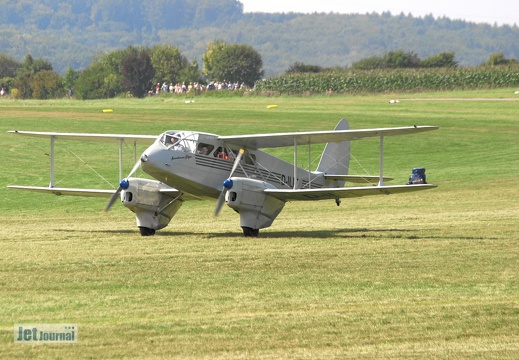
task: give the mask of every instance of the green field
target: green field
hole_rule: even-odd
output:
[[[0,359],[42,358],[243,359],[428,358],[519,359],[519,100],[513,89],[491,91],[358,96],[197,98],[187,105],[184,98],[149,98],[140,100],[72,101],[19,101],[0,99],[0,222]],[[426,167],[428,180],[440,187],[425,192],[344,200],[340,207],[331,202],[288,203],[271,228],[262,230],[258,238],[243,238],[238,215],[225,206],[219,218],[213,218],[214,202],[187,202],[166,229],[147,239],[140,236],[132,213],[118,205],[107,215],[100,215],[106,200],[52,196],[5,189],[10,184],[44,186],[49,184],[49,141],[6,134],[11,129],[41,131],[154,134],[170,129],[192,129],[224,135],[332,129],[341,117],[349,119],[352,129],[415,125],[437,125],[441,130],[385,140],[385,174],[394,177],[394,184],[406,183],[413,167]],[[59,186],[110,188],[118,184],[117,145],[63,141],[56,143],[56,181]],[[79,341],[74,344],[15,345],[12,325],[30,323],[74,323],[79,325]],[[351,173],[378,175],[378,139],[352,142]],[[126,151],[125,171],[129,172],[135,160],[130,146]],[[292,149],[282,149],[272,153],[291,160]],[[322,146],[311,149],[316,167]],[[388,103],[397,96],[401,103]]]

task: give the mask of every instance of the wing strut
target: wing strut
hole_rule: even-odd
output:
[[[54,144],[55,138],[56,137],[52,136],[50,138],[50,182],[49,187],[51,188],[55,187],[54,167]]]
[[[308,186],[309,190],[312,186],[311,187],[312,182],[311,175],[312,175],[311,160],[311,145],[309,142],[308,147]]]
[[[384,161],[383,157],[383,150],[384,136],[382,132],[380,135],[380,145],[379,154],[380,160],[379,181],[378,186],[385,186],[384,182],[383,173],[383,165]]]
[[[298,160],[298,146],[297,137],[294,136],[294,168],[293,172],[294,180],[294,184],[293,189],[296,190],[298,189],[298,166],[297,168]],[[311,164],[311,144],[309,141],[308,146],[308,188],[311,188],[312,179]]]
[[[120,139],[119,140],[119,179],[123,179],[122,169],[123,167],[122,158],[123,160],[123,145],[124,139],[122,138]]]
[[[55,187],[55,142],[56,136],[50,136],[50,181],[49,187],[51,188]],[[123,177],[123,146],[125,139],[120,137],[119,142],[119,178],[122,179]],[[137,157],[137,153],[136,151],[137,143],[135,140],[134,144],[134,154],[135,160]]]
[[[296,190],[297,188],[297,162],[298,158],[297,143],[297,139],[294,135],[294,181],[294,185],[293,189]]]
[[[119,179],[123,179],[123,147],[125,140],[124,138],[120,138],[119,141]],[[134,163],[138,162],[137,161],[137,141],[135,140],[133,144],[134,150]]]

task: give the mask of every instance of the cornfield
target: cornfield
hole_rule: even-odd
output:
[[[484,89],[519,86],[519,66],[501,66],[497,67],[450,68],[436,69],[408,69],[357,71],[352,70],[340,72],[307,73],[284,75],[269,78],[259,82],[256,86],[256,90],[260,92],[273,92],[281,94],[324,93],[330,90],[335,93],[349,93],[354,94],[363,93],[402,92]]]

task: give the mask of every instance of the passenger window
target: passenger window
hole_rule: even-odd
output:
[[[227,149],[221,148],[223,147],[218,147],[214,154],[215,157],[223,159],[228,160],[229,158],[228,154]]]
[[[244,154],[245,164],[250,165],[254,165],[256,160],[256,158],[255,154],[251,154],[247,152],[247,153]]]
[[[200,154],[205,155],[209,155],[212,151],[214,149],[214,145],[212,145],[204,143],[199,143],[197,150],[197,153]]]

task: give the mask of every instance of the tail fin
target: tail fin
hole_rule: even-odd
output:
[[[327,143],[320,160],[317,170],[318,172],[322,172],[326,174],[339,175],[348,175],[350,156],[350,141],[343,141],[338,143]],[[349,130],[349,123],[346,119],[341,119],[334,130]]]

